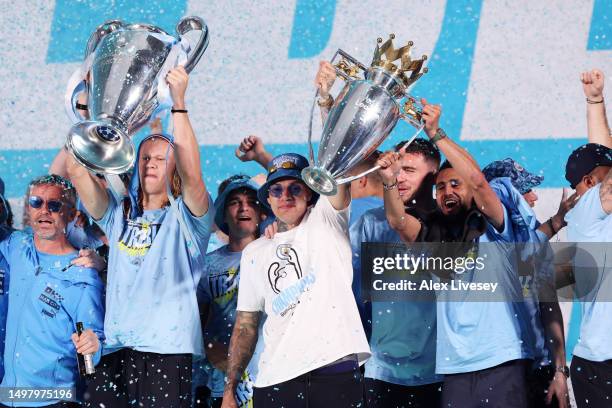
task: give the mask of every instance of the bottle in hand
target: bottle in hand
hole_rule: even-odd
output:
[[[77,357],[79,372],[81,377],[88,377],[92,376],[95,372],[95,366],[94,368],[93,358],[92,354],[88,354],[84,355],[77,352]],[[84,330],[83,322],[77,322],[76,327],[78,336],[80,337]]]

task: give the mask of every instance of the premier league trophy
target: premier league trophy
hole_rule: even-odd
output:
[[[353,177],[345,177],[353,167],[374,152],[394,128],[400,118],[418,129],[411,139],[412,141],[424,127],[421,117],[422,107],[415,98],[408,94],[408,88],[428,70],[423,67],[426,55],[417,60],[411,59],[410,52],[413,42],[409,41],[407,45],[398,49],[393,46],[394,34],[389,39],[382,44],[382,38],[378,38],[372,62],[369,69],[342,50],[338,50],[330,62],[334,64],[337,73],[346,83],[333,105],[325,122],[316,161],[315,161],[311,138],[312,134],[312,119],[314,112],[314,100],[312,105],[309,135],[310,161],[311,165],[302,171],[303,179],[308,186],[320,194],[329,195],[336,195],[338,185],[346,183],[376,170],[376,167]],[[339,63],[335,61],[338,56],[342,57]]]
[[[160,92],[165,89],[166,97],[168,93],[165,76],[183,57],[185,70],[189,73],[198,62],[206,49],[209,41],[208,29],[202,18],[191,16],[182,19],[176,26],[177,39],[156,26],[144,24],[126,24],[117,20],[108,21],[97,28],[88,41],[85,62],[80,70],[75,73],[68,86],[66,101],[68,112],[76,123],[71,129],[67,138],[66,147],[76,160],[93,172],[111,174],[120,174],[129,170],[135,162],[135,149],[130,137],[147,122],[160,106]],[[77,108],[77,97],[84,87],[88,95],[88,119],[79,114]],[[197,43],[193,47],[185,35],[192,31],[200,31]]]

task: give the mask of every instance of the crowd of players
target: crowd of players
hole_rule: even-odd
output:
[[[570,406],[563,319],[555,293],[561,285],[545,266],[533,268],[531,293],[520,302],[457,300],[440,291],[429,291],[427,302],[365,301],[362,292],[362,242],[400,244],[408,251],[416,243],[463,243],[494,261],[487,266],[506,292],[520,287],[518,261],[510,253],[513,243],[546,243],[564,227],[570,243],[612,243],[612,138],[605,113],[603,72],[595,70],[581,74],[587,109],[588,143],[571,152],[564,174],[575,194],[563,193],[557,213],[541,224],[532,212],[543,177],[530,172],[511,158],[500,158],[481,169],[472,156],[440,128],[441,108],[422,99],[426,137],[384,153],[376,152],[353,170],[356,175],[377,164],[381,169],[340,187],[334,196],[320,196],[303,182],[301,172],[309,161],[295,152],[272,157],[259,137],[247,136],[236,150],[238,160],[259,162],[266,172],[264,179],[237,173],[220,184],[214,203],[203,180],[199,149],[184,98],[189,78],[183,67],[175,68],[166,76],[173,102],[173,135],[154,131],[139,144],[136,165],[119,193],[62,149],[51,166],[50,174],[33,179],[27,189],[23,231],[12,229],[13,215],[0,185],[0,406],[93,407],[511,407]],[[611,252],[604,244],[595,293],[583,303],[580,338],[571,362],[571,386],[578,407],[612,407],[612,307],[606,296],[612,285],[604,255]],[[334,67],[323,61],[315,78],[323,121],[334,104],[330,91],[336,77]],[[77,354],[92,356],[96,373],[87,378],[79,375]],[[44,398],[24,400],[16,390],[47,390]],[[579,286],[582,273],[569,262],[571,282]],[[479,275],[473,270],[462,274],[462,279],[478,283]],[[430,277],[440,282],[454,278],[434,275]],[[86,94],[78,105],[86,111]],[[79,321],[87,330],[76,333]]]

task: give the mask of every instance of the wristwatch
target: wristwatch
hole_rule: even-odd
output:
[[[570,376],[570,371],[567,365],[563,366],[559,366],[555,367],[555,373],[559,372],[564,374],[566,378],[569,378]]]
[[[440,140],[446,138],[447,136],[445,132],[442,128],[439,127],[436,132],[433,138],[430,139],[432,143],[436,143]]]

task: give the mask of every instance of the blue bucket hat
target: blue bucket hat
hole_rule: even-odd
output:
[[[541,184],[545,177],[535,175],[527,171],[527,170],[510,158],[505,158],[507,159],[495,161],[486,166],[482,171],[488,181],[501,177],[509,177],[513,186],[522,194],[525,194],[533,188]]]
[[[294,179],[303,181],[301,173],[303,169],[309,166],[309,162],[304,156],[294,153],[286,153],[274,157],[267,166],[268,172],[266,183],[259,188],[258,193],[259,200],[266,208],[270,209],[267,199],[269,194],[269,187],[277,181],[281,179]],[[314,204],[320,196],[318,194],[311,190],[313,194],[310,204]]]
[[[224,219],[226,202],[230,194],[236,190],[245,189],[251,190],[257,195],[259,189],[259,185],[246,176],[243,178],[239,178],[230,182],[214,202],[215,214],[214,220],[219,229],[226,234],[229,234],[228,226]],[[262,206],[260,201],[260,207],[265,214],[270,214],[269,210],[264,206]]]

